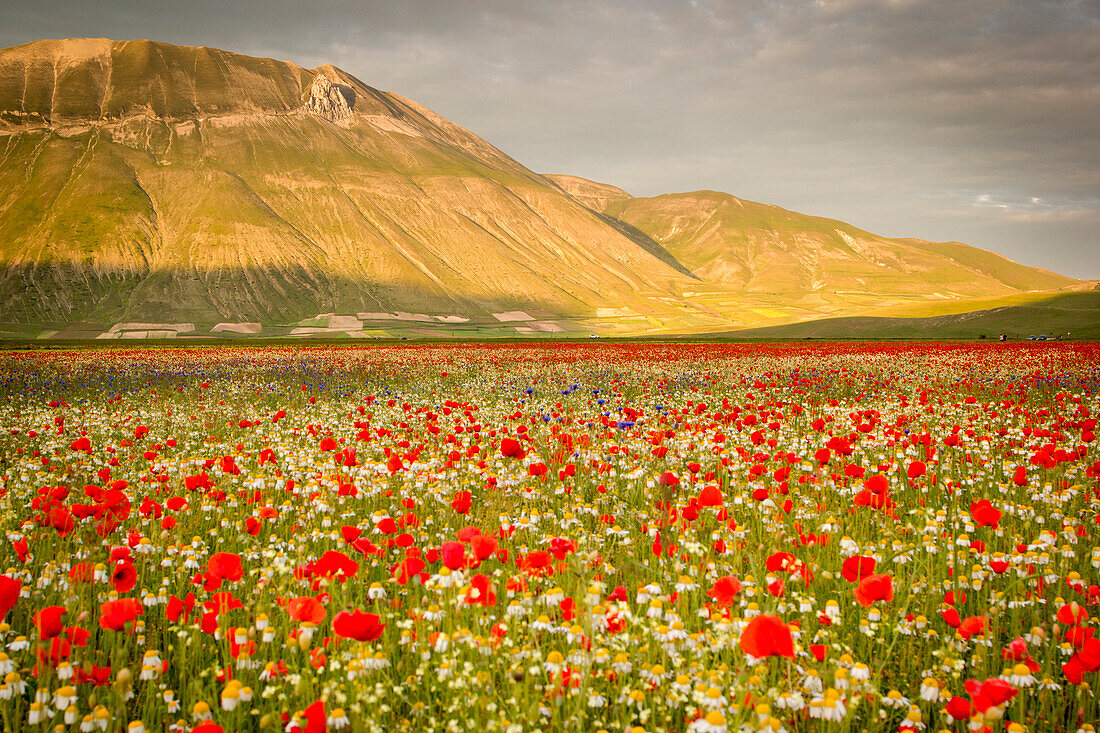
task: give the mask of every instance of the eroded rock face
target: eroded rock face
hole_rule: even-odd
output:
[[[306,110],[332,122],[336,122],[352,115],[352,107],[344,93],[325,74],[319,74],[314,80],[310,90],[310,95],[305,105]]]

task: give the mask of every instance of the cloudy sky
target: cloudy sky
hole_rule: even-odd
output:
[[[570,0],[558,2],[430,0],[198,0],[164,3],[147,0],[4,0],[0,46],[61,37],[147,38],[291,60],[307,67],[331,62],[373,86],[410,97],[479,134],[535,171],[571,173],[618,185],[637,196],[708,188],[844,220],[879,234],[965,242],[1078,277],[1100,278],[1100,0],[714,0]]]

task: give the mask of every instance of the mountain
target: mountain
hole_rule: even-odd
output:
[[[537,309],[561,316],[587,313],[606,302],[667,310],[658,298],[674,297],[685,276],[641,248],[550,183],[473,134],[409,100],[372,88],[333,66],[309,70],[284,62],[143,41],[45,41],[0,51],[0,262],[0,307],[5,321],[295,321],[328,311],[348,314],[414,312],[459,318]]]
[[[613,204],[633,198],[625,191],[612,185],[593,181],[576,176],[561,174],[546,174],[545,177],[550,180],[590,209],[602,212],[607,210]]]
[[[869,294],[879,298],[906,300],[928,296],[954,298],[988,297],[1030,290],[1050,290],[1073,285],[1076,280],[1041,269],[1021,265],[994,253],[955,242],[939,243],[877,236],[840,221],[801,214],[775,206],[744,200],[726,193],[701,191],[635,199],[617,188],[567,176],[550,176],[557,184],[594,209],[649,236],[698,277],[709,282],[724,284],[743,292],[783,296],[787,302],[819,302],[851,296],[857,299]]]
[[[74,39],[36,42],[0,51],[0,335],[113,338],[241,334],[332,336],[702,332],[856,311],[886,297],[900,301],[987,296],[1061,287],[1074,282],[970,248],[880,238],[849,226],[709,192],[642,199],[614,187],[574,177],[538,175],[462,127],[409,100],[375,89],[330,64],[309,70],[288,62],[147,41]]]

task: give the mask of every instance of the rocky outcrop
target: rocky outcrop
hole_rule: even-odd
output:
[[[334,83],[324,74],[320,74],[315,78],[310,90],[309,98],[304,106],[305,110],[332,122],[337,122],[353,115],[352,104],[348,98],[351,94],[345,95],[340,86]]]

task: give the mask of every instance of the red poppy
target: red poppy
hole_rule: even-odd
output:
[[[877,563],[874,557],[856,555],[850,557],[845,560],[842,566],[842,576],[849,582],[855,583],[873,574]]]
[[[219,725],[211,721],[206,721],[191,729],[191,733],[224,733],[224,729]]]
[[[466,526],[459,530],[456,534],[457,539],[462,542],[470,542],[473,538],[482,534],[480,528],[473,526]]]
[[[889,490],[889,482],[886,476],[882,474],[874,474],[866,479],[863,484],[865,488],[873,494],[882,494]]]
[[[208,579],[218,581],[223,580],[236,581],[241,579],[244,574],[241,557],[235,553],[219,552],[211,555],[208,561],[207,575]]]
[[[874,509],[887,509],[896,506],[888,491],[877,494],[865,488],[856,494],[853,498],[853,506],[868,506]]]
[[[18,557],[19,561],[25,563],[29,555],[29,546],[27,538],[25,537],[12,542],[12,546]]]
[[[169,600],[166,607],[166,618],[173,623],[177,623],[182,616],[187,621],[196,603],[196,599],[193,593],[188,593],[182,601],[174,595],[170,596]]]
[[[1002,516],[1002,512],[993,506],[990,501],[986,499],[981,500],[970,504],[970,509],[971,515],[975,521],[980,526],[988,526],[996,529]]]
[[[127,623],[134,620],[138,616],[143,614],[143,608],[140,602],[131,598],[124,598],[106,602],[101,605],[99,622],[101,627],[106,630],[121,631],[125,629]]]
[[[124,494],[121,489],[116,488],[109,489],[101,494],[99,498],[99,505],[96,511],[96,516],[100,516],[106,513],[110,515],[110,518],[120,521],[130,516],[130,497]],[[125,481],[115,481],[116,485],[125,485]]]
[[[970,701],[962,697],[956,696],[951,699],[945,707],[945,712],[952,718],[956,720],[969,720],[973,711]]]
[[[497,599],[490,578],[482,574],[478,574],[471,581],[471,589],[467,594],[465,598],[465,603],[473,605],[474,604],[487,607],[496,605]]]
[[[1095,632],[1093,628],[1076,625],[1071,627],[1064,632],[1064,639],[1076,648],[1081,649],[1086,642],[1094,636]]]
[[[63,506],[58,506],[50,510],[49,515],[49,523],[57,532],[59,537],[65,537],[72,531],[75,525],[75,520],[67,507]]]
[[[324,733],[327,729],[327,717],[323,701],[319,700],[306,708],[303,713],[303,717],[306,719],[307,725],[304,733]]]
[[[1088,614],[1084,607],[1076,602],[1063,605],[1058,611],[1057,618],[1063,624],[1073,626],[1080,625],[1088,618]]]
[[[71,626],[64,629],[63,634],[72,645],[82,647],[86,647],[92,633],[84,628]]]
[[[972,616],[962,620],[958,628],[958,633],[968,640],[971,636],[978,635],[984,635],[986,626],[986,620],[984,616]]]
[[[243,603],[228,592],[220,592],[212,595],[203,605],[207,612],[203,614],[202,624],[204,632],[213,633],[218,627],[218,616],[235,609],[243,608]]]
[[[110,681],[112,672],[111,666],[102,667],[92,664],[87,672],[82,666],[77,666],[75,670],[74,681],[78,684],[92,684],[98,687],[106,686]]]
[[[1090,637],[1084,640],[1081,644],[1079,650],[1074,656],[1085,671],[1097,671],[1100,667],[1100,639]]]
[[[206,472],[199,473],[201,474],[186,476],[184,480],[185,489],[195,491],[202,488],[210,488],[214,485]],[[179,497],[175,497],[169,500],[168,507],[174,511],[177,511],[184,506],[186,506],[186,501]],[[178,506],[172,506],[175,499],[179,499]]]
[[[471,549],[478,560],[485,560],[491,557],[495,553],[498,548],[498,541],[494,538],[481,535],[477,535],[470,540]]]
[[[503,456],[511,458],[522,459],[526,456],[526,452],[518,440],[511,438],[505,438],[501,440],[500,451]]]
[[[66,660],[71,656],[72,650],[70,642],[65,637],[54,637],[38,649],[37,654],[40,661],[56,668],[62,661]]]
[[[700,492],[698,499],[698,504],[703,507],[711,507],[723,505],[724,500],[721,492],[716,486],[710,485],[706,485]]]
[[[742,633],[739,643],[740,647],[746,654],[759,658],[778,656],[793,658],[794,654],[793,639],[790,627],[778,617],[769,615],[758,615],[751,620]]]
[[[355,576],[359,569],[359,563],[340,551],[331,550],[325,552],[314,565],[314,572],[320,577],[337,577],[344,580]]]
[[[116,591],[120,593],[125,593],[131,591],[136,584],[137,578],[137,572],[135,567],[128,559],[123,559],[115,565],[111,575],[111,581]]]
[[[343,611],[337,614],[333,621],[333,630],[339,636],[365,642],[374,640],[380,637],[385,628],[386,624],[380,623],[380,616],[353,609],[351,612]]]
[[[456,491],[451,506],[458,514],[464,515],[468,513],[472,504],[472,494],[468,491],[463,490]]]
[[[861,606],[868,607],[877,601],[891,601],[894,597],[891,576],[884,574],[866,576],[859,583],[854,592],[856,600]]]
[[[44,608],[36,614],[35,620],[35,624],[39,632],[41,639],[46,640],[50,639],[61,634],[64,629],[62,617],[67,610],[62,606],[55,605]]]
[[[991,707],[996,707],[1002,705],[1010,700],[1018,694],[1018,689],[1003,679],[997,678],[990,678],[981,683],[973,679],[965,681],[964,686],[971,698],[974,710],[983,714]]]
[[[792,569],[797,563],[796,557],[790,553],[781,551],[772,554],[767,558],[765,566],[769,572],[775,572]]]
[[[451,570],[456,570],[464,567],[466,563],[465,552],[465,546],[459,542],[448,542],[441,545],[440,552],[444,565]]]
[[[561,537],[555,537],[551,540],[549,553],[554,556],[557,560],[564,560],[568,555],[577,551],[576,543],[572,540]]]
[[[423,572],[426,565],[424,560],[419,557],[406,557],[403,561],[395,566],[392,571],[394,579],[401,585],[405,585],[414,577],[418,578],[423,582],[428,578],[427,574]]]
[[[73,565],[69,572],[68,576],[70,580],[75,583],[94,582],[94,565],[89,562],[82,562]]]
[[[519,559],[518,564],[521,570],[537,570],[545,568],[549,566],[552,558],[548,552],[540,550],[536,550],[529,553]]]
[[[220,465],[222,472],[226,474],[239,475],[241,472],[239,467],[235,463],[234,457],[229,455],[221,457],[220,461]]]
[[[0,575],[0,622],[4,619],[7,613],[15,604],[19,597],[22,586],[21,582],[5,575]]]
[[[178,496],[174,496],[169,498],[165,504],[167,508],[173,511],[179,511],[187,507],[187,501],[185,498]],[[187,477],[191,479],[195,477]]]
[[[317,598],[310,596],[302,596],[293,599],[288,602],[287,607],[288,614],[295,620],[301,622],[309,622],[314,624],[318,624],[323,621],[326,615],[326,611],[321,603]]]

